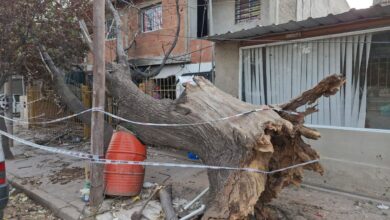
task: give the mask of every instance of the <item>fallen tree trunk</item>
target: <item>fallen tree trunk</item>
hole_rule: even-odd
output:
[[[303,141],[302,136],[312,139],[318,139],[321,135],[313,129],[303,126],[304,116],[317,111],[315,106],[309,107],[303,112],[297,115],[289,111],[295,111],[298,107],[313,103],[322,96],[329,96],[337,92],[345,81],[341,75],[333,75],[326,78],[313,88],[287,103],[273,106],[258,106],[243,102],[223,92],[202,77],[194,78],[196,85],[187,84],[185,92],[176,100],[158,100],[144,93],[132,82],[126,62],[112,65],[113,69],[110,74],[106,74],[108,89],[113,97],[121,100],[118,113],[122,117],[137,121],[170,124],[188,124],[209,121],[261,108],[269,110],[253,112],[228,120],[193,126],[164,127],[158,126],[128,125],[145,144],[172,147],[192,151],[199,155],[205,164],[217,166],[240,167],[248,167],[263,170],[274,170],[311,160],[318,159],[319,155],[307,144]],[[268,175],[250,172],[218,170],[209,170],[208,174],[210,186],[208,205],[203,219],[246,219],[256,211],[257,219],[265,219],[269,217],[265,210],[265,205],[278,195],[285,186],[302,182],[303,168],[321,173],[323,172],[321,165],[316,163],[303,166]],[[58,78],[57,85],[61,88],[66,88]],[[77,103],[73,98],[64,103]]]
[[[314,130],[303,126],[303,116],[316,111],[314,106],[299,115],[292,114],[287,111],[295,111],[298,107],[311,103],[323,95],[328,96],[335,93],[344,82],[344,77],[337,75],[332,75],[320,82],[317,86],[288,103],[273,107],[281,111],[267,110],[251,113],[229,120],[194,126],[162,127],[139,126],[129,125],[142,141],[151,145],[163,145],[192,151],[199,155],[203,162],[209,165],[239,167],[248,167],[263,170],[273,170],[320,158],[318,153],[302,140],[302,136],[314,139],[319,138],[319,133]],[[185,124],[203,122],[229,116],[259,108],[269,108],[269,106],[257,106],[243,102],[223,92],[215,87],[208,81],[202,78],[195,78],[196,85],[187,84],[185,92],[175,101],[157,100],[141,92],[132,82],[123,65],[117,65],[113,72],[107,76],[109,89],[112,95],[120,98],[123,104],[119,107],[119,115],[137,121],[172,124]],[[318,162],[267,176],[263,174],[237,171],[208,171],[210,186],[209,200],[207,209],[203,219],[246,219],[248,215],[253,214],[255,206],[262,211],[262,205],[275,198],[282,188],[290,184],[298,184],[302,181],[303,169],[307,169],[322,173],[322,168]]]
[[[304,116],[318,111],[314,105],[298,115],[289,111],[295,111],[298,107],[313,103],[322,96],[328,96],[336,93],[345,81],[341,75],[332,75],[323,80],[315,87],[287,103],[273,106],[258,106],[243,102],[223,92],[202,77],[195,78],[195,85],[187,84],[185,92],[176,100],[157,100],[138,89],[131,79],[131,73],[122,41],[117,40],[117,64],[113,63],[111,73],[106,75],[108,89],[111,95],[121,101],[118,114],[122,117],[137,121],[170,124],[187,124],[211,121],[220,118],[230,116],[260,108],[269,109],[262,111],[257,111],[227,120],[193,126],[180,126],[170,127],[135,125],[129,123],[128,127],[146,144],[178,148],[194,152],[199,155],[203,162],[208,165],[235,167],[248,167],[263,170],[273,170],[320,158],[317,152],[302,140],[302,136],[312,139],[317,139],[321,136],[317,131],[303,126]],[[314,163],[268,175],[250,172],[219,170],[208,170],[208,174],[210,187],[207,206],[203,219],[247,219],[249,215],[256,214],[257,219],[264,219],[269,217],[265,211],[265,205],[274,198],[286,186],[292,184],[299,184],[302,180],[304,169],[322,173],[323,169],[319,163]],[[117,21],[116,32],[118,37],[121,33],[119,16],[113,16]],[[106,1],[114,15],[117,13],[111,2]]]

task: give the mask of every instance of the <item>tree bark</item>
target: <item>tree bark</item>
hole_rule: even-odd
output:
[[[152,145],[163,145],[192,151],[198,154],[204,163],[209,165],[239,167],[249,167],[264,170],[273,170],[319,158],[318,154],[307,144],[302,140],[302,135],[311,138],[318,138],[319,133],[312,129],[303,127],[303,119],[301,115],[290,114],[283,111],[267,110],[255,112],[229,120],[196,126],[167,127],[151,127],[139,125],[129,125],[139,138],[145,143]],[[116,65],[114,71],[108,75],[108,87],[114,97],[119,97],[123,102],[119,109],[119,115],[123,117],[138,121],[161,123],[196,123],[233,115],[258,108],[266,108],[269,106],[258,106],[243,102],[223,92],[201,77],[195,78],[196,85],[187,84],[185,92],[176,101],[157,100],[143,93],[133,84],[129,75],[120,65]],[[210,189],[208,207],[203,219],[246,219],[248,215],[254,213],[254,206],[260,207],[264,204],[275,198],[282,188],[290,184],[299,184],[302,179],[304,168],[322,173],[322,168],[317,162],[303,167],[296,168],[270,175],[245,172],[208,170]],[[342,76],[332,75],[319,83],[316,87],[289,103],[274,107],[280,110],[294,110],[298,107],[313,101],[323,95],[327,96],[335,92],[345,82]]]
[[[118,114],[122,117],[137,121],[170,124],[188,124],[208,121],[260,108],[273,108],[269,110],[254,112],[228,120],[194,126],[159,127],[127,124],[132,130],[145,144],[172,147],[192,151],[199,155],[205,164],[218,166],[241,167],[248,167],[263,170],[273,170],[320,158],[317,152],[304,142],[302,136],[312,139],[318,139],[321,135],[315,130],[303,126],[304,116],[318,111],[314,105],[299,114],[294,114],[288,111],[295,111],[298,107],[313,103],[318,98],[334,94],[345,81],[341,75],[333,75],[326,78],[313,88],[295,99],[285,104],[265,106],[258,106],[243,102],[223,92],[202,77],[195,77],[195,85],[187,84],[185,92],[176,100],[157,100],[139,90],[132,81],[128,61],[121,42],[117,42],[118,65],[114,63],[112,72],[106,75],[108,89],[112,96],[121,100]],[[269,175],[249,172],[218,170],[208,170],[210,188],[207,206],[203,219],[246,219],[256,211],[258,219],[265,218],[266,214],[265,205],[278,195],[285,186],[292,184],[299,184],[302,180],[304,168],[322,174],[323,170],[319,162]],[[117,28],[117,35],[120,34],[120,24]],[[114,14],[116,9],[110,8]],[[117,15],[113,18],[120,20]],[[110,1],[105,1],[110,5]]]

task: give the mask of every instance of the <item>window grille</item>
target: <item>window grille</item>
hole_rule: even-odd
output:
[[[141,13],[141,19],[142,31],[144,32],[148,32],[157,30],[161,29],[162,25],[162,8],[161,4],[143,9]]]
[[[260,18],[261,6],[261,0],[236,0],[235,3],[235,22],[237,23],[249,21]]]
[[[139,88],[147,94],[157,99],[176,99],[176,78],[175,76],[171,76],[166,78],[150,79],[143,80],[143,82],[139,84]]]

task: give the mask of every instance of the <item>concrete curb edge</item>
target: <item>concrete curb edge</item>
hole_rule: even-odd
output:
[[[44,191],[32,186],[28,185],[22,185],[20,178],[17,177],[7,172],[7,180],[12,186],[26,194],[27,196],[41,205],[49,209],[55,216],[65,220],[78,220],[81,214],[76,208],[69,204],[55,197]]]

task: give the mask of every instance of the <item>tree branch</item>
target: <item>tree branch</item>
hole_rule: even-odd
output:
[[[306,91],[299,96],[286,103],[278,105],[284,110],[295,111],[297,111],[295,110],[301,106],[308,104],[313,104],[316,100],[322,96],[328,97],[335,94],[335,93],[339,91],[339,89],[345,82],[345,77],[341,75],[337,74],[334,74],[320,81],[316,86],[311,89]],[[312,110],[309,112],[313,112]]]
[[[47,64],[48,71],[52,74],[53,86],[56,90],[56,94],[60,96],[61,100],[72,112],[77,113],[82,111],[86,109],[81,101],[73,93],[66,84],[64,78],[65,74],[55,65],[51,57],[47,52],[43,45],[39,45],[39,51],[41,55],[42,61],[46,66]],[[108,147],[109,141],[110,141],[113,130],[111,126],[105,122],[104,137],[105,147]],[[87,113],[77,116],[82,122],[86,124],[91,125],[91,112],[87,112]]]
[[[122,24],[120,16],[118,12],[113,5],[111,0],[106,0],[106,3],[112,14],[113,14],[116,26],[115,25],[116,41],[116,47],[117,45],[116,51],[118,59],[118,62],[119,64],[128,66],[127,56],[125,52],[123,44],[123,40],[122,36],[121,29]]]
[[[84,20],[85,19],[81,19],[80,21],[79,19],[79,23],[82,35],[91,52],[93,51],[92,41],[90,37],[90,35],[88,31],[87,26]]]

